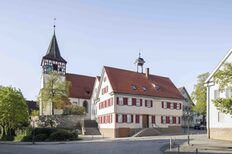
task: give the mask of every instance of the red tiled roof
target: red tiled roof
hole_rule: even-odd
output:
[[[91,97],[94,84],[95,80],[95,77],[85,76],[84,75],[72,74],[66,73],[66,80],[71,82],[70,91],[70,97],[77,98],[90,99]]]
[[[112,86],[114,92],[119,93],[131,94],[136,95],[141,95],[157,97],[169,98],[180,99],[184,99],[183,97],[175,86],[169,78],[160,76],[152,75],[150,74],[148,78],[147,78],[145,74],[141,73],[134,72],[132,71],[115,68],[104,66],[105,70],[108,76],[110,82]],[[136,90],[133,90],[131,86],[133,85],[136,86]],[[156,89],[153,85],[153,84],[160,88]],[[146,90],[143,89],[145,88]]]

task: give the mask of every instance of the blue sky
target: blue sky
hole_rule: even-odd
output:
[[[182,0],[101,0],[40,0],[36,1],[26,0],[0,0],[0,85],[11,85],[21,89],[24,95],[28,99],[36,99],[40,86],[41,68],[40,64],[42,56],[45,55],[47,49],[53,33],[53,18],[56,17],[56,32],[59,45],[62,56],[68,61],[66,72],[93,76],[100,75],[103,65],[122,68],[136,71],[136,67],[133,63],[138,56],[139,50],[146,62],[145,67],[150,67],[150,73],[170,77],[177,87],[184,86],[191,92],[196,81],[196,76],[207,71],[211,72],[232,46],[232,20],[231,16],[232,12],[232,1],[227,0],[194,0],[190,1]]]

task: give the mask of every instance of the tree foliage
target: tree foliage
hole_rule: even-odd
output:
[[[69,103],[69,97],[68,99],[69,93],[70,82],[66,81],[55,71],[49,73],[48,77],[44,86],[40,91],[38,100],[43,103],[43,107],[44,107],[50,104],[52,105],[52,116],[54,113],[54,108],[60,109],[64,107],[65,105]]]
[[[0,134],[0,138],[3,138],[8,135],[11,131],[21,127],[23,125],[27,123],[28,123],[29,118],[29,114],[27,105],[25,100],[21,92],[21,91],[11,87],[0,87],[0,129],[1,127]]]
[[[64,109],[64,110],[63,114],[66,115],[84,115],[85,113],[85,108],[81,106],[72,105],[70,106],[66,106]]]
[[[219,90],[221,91],[225,91],[227,89],[232,90],[232,64],[230,63],[225,63],[221,66],[223,66],[223,69],[218,70],[215,74],[214,76],[215,84],[216,82],[219,86]],[[220,111],[227,114],[232,114],[232,97],[228,98],[219,98],[215,100],[214,99],[214,104],[217,108]]]
[[[196,111],[201,114],[206,115],[206,96],[207,90],[205,86],[204,85],[206,79],[207,79],[209,75],[208,71],[207,73],[200,74],[197,78],[197,83],[194,87],[194,91],[192,92],[191,97],[194,102],[196,102],[196,105],[192,108]]]

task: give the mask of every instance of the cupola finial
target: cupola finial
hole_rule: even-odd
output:
[[[53,20],[54,24],[53,22],[54,33],[55,33],[56,23],[56,18],[54,18]]]

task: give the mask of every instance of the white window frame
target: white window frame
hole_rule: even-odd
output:
[[[163,124],[166,124],[166,116],[162,116],[163,122]]]
[[[173,117],[171,115],[169,118],[170,124],[173,124]]]
[[[127,98],[128,102],[128,106],[132,106],[132,98]]]
[[[127,123],[132,123],[131,114],[127,114]]]
[[[141,106],[140,101],[140,99],[136,98],[136,106]]]
[[[181,109],[180,108],[180,103],[177,103],[177,110]]]
[[[171,103],[170,101],[170,109],[174,109],[174,103]]]
[[[167,109],[167,103],[168,102],[164,101],[164,109]]]
[[[119,102],[118,103],[119,105],[123,105],[123,97],[119,97]]]
[[[118,123],[122,123],[123,121],[123,115],[122,114],[118,114]]]

